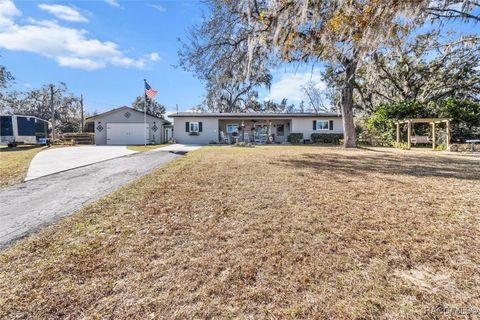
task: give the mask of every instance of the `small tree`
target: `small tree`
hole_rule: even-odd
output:
[[[324,99],[325,101],[325,96],[321,89],[317,85],[314,81],[309,81],[301,87],[302,90],[307,99],[309,107],[316,113],[323,112],[327,112],[331,109],[325,104]]]
[[[152,99],[147,97],[146,100],[146,105],[147,109],[146,110],[147,114],[162,118],[166,111],[166,110],[165,106]],[[144,110],[145,105],[145,101],[143,97],[139,96],[135,98],[135,99],[131,106],[132,106],[132,108],[143,112]]]
[[[214,0],[206,2],[211,13],[201,24],[193,27],[190,31],[189,41],[183,45],[179,53],[179,66],[186,70],[194,73],[196,77],[205,83],[207,91],[206,103],[210,110],[220,112],[241,112],[258,107],[252,102],[252,98],[258,94],[254,89],[260,85],[270,86],[271,78],[269,70],[263,64],[265,58],[260,51],[248,52],[248,46],[250,30],[237,16],[241,13],[235,1]],[[252,59],[246,59],[247,55]]]
[[[35,116],[52,122],[51,93],[53,88],[53,102],[55,122],[55,130],[61,132],[78,132],[80,128],[81,119],[79,98],[69,91],[67,85],[63,82],[55,85],[46,85],[38,89],[34,89],[24,92],[13,91],[5,95],[2,99],[2,111],[6,113]]]

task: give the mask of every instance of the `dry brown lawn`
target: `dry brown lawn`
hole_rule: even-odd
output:
[[[23,181],[27,173],[30,162],[37,153],[46,148],[47,147],[43,147],[20,146],[15,148],[0,148],[0,188],[7,187]]]
[[[98,202],[0,253],[0,318],[82,318],[86,319],[215,318],[281,319],[285,318],[376,319],[454,318],[461,311],[471,318],[480,317],[480,159],[429,152],[414,152],[390,150],[349,150],[315,147],[260,147],[254,148],[208,147],[194,152],[122,188]]]

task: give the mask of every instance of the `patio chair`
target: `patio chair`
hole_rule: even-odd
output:
[[[222,131],[220,131],[220,133],[221,143],[226,144],[230,144],[230,140],[228,135],[224,135],[226,134]]]

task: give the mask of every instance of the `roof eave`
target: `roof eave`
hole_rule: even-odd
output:
[[[140,111],[127,106],[121,106],[123,107],[116,108],[100,114],[89,117],[88,117],[84,120],[94,120],[97,118],[105,116],[119,111],[123,109],[127,109],[132,110],[136,112],[139,112],[144,113]],[[164,124],[169,124],[172,123],[168,121],[159,117],[154,116],[147,113],[148,116],[161,120],[163,123]]]

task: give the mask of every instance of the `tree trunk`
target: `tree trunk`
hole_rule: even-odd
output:
[[[343,124],[344,132],[344,148],[356,148],[356,137],[353,116],[353,94],[354,82],[357,64],[357,61],[351,60],[344,64],[345,66],[345,78],[342,89],[341,102],[341,107]]]

